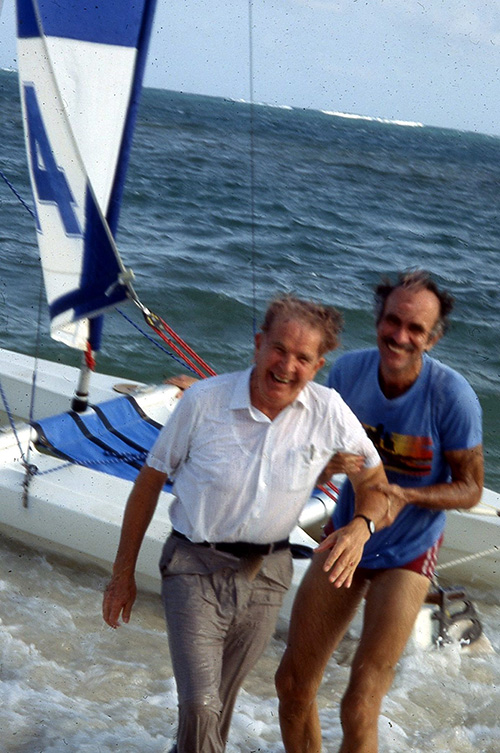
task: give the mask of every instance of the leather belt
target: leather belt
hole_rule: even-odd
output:
[[[222,542],[212,543],[204,541],[202,542],[189,542],[197,545],[225,552],[237,557],[245,557],[257,555],[268,555],[275,551],[286,549],[290,547],[289,539],[284,539],[279,541],[266,544],[262,544],[246,542]],[[186,536],[173,528],[172,535],[182,540],[190,541]]]

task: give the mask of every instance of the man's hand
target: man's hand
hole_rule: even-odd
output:
[[[339,473],[352,474],[359,472],[363,468],[365,460],[364,456],[348,453],[337,453],[330,458],[330,459],[318,478],[317,483],[320,485],[325,483],[330,479],[332,475]]]
[[[354,572],[362,557],[364,546],[369,537],[369,533],[365,521],[361,518],[355,518],[347,525],[332,533],[316,548],[315,552],[331,550],[324,563],[323,570],[329,573],[328,579],[334,587],[339,588],[343,586],[351,587]]]
[[[105,622],[115,629],[120,625],[119,620],[121,615],[124,623],[128,623],[137,592],[134,574],[138,555],[146,531],[155,511],[160,493],[166,480],[166,473],[160,472],[145,464],[137,477],[126,504],[118,549],[113,568],[113,576],[106,589],[104,594],[102,611]]]
[[[178,387],[182,391],[183,391],[199,380],[197,378],[184,374],[178,374],[180,375],[175,375],[164,380],[164,384],[169,384]],[[183,394],[180,392],[179,397]]]
[[[128,623],[130,619],[131,611],[136,598],[137,590],[134,576],[127,574],[122,574],[118,575],[114,575],[107,586],[104,593],[102,610],[104,621],[114,629],[120,626],[119,620],[121,616],[124,623]]]
[[[415,487],[404,487],[375,480],[372,484],[373,491],[385,494],[389,500],[391,524],[405,505],[411,504],[433,510],[469,509],[479,502],[481,497],[484,479],[483,448],[479,445],[467,450],[457,450],[445,452],[445,456],[450,468],[452,480],[427,486]]]

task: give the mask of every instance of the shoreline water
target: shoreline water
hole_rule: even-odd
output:
[[[125,746],[127,753],[165,753],[175,732],[176,700],[159,595],[140,593],[130,624],[114,631],[104,625],[100,613],[101,595],[108,574],[98,568],[77,566],[71,560],[20,546],[0,537],[0,562],[10,581],[0,580],[2,679],[0,690],[0,725],[5,753],[61,753],[69,751],[110,753]],[[384,704],[380,722],[381,753],[411,753],[429,748],[440,753],[496,753],[499,728],[494,689],[500,675],[500,649],[497,627],[500,616],[500,594],[475,592],[487,635],[491,639],[495,654],[476,654],[462,650],[455,644],[439,649],[424,649],[411,641],[397,670],[395,681]],[[231,753],[250,751],[282,752],[273,679],[285,642],[285,628],[281,625],[261,661],[250,675],[239,698],[227,750]],[[340,738],[338,703],[346,683],[350,658],[356,642],[356,622],[329,663],[318,699],[326,749],[333,752]]]

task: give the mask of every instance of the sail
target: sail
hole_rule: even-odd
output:
[[[82,350],[90,337],[93,350],[99,347],[99,315],[126,299],[131,290],[130,276],[120,258],[114,241],[126,168],[154,10],[154,0],[101,0],[97,3],[83,3],[79,0],[17,0],[18,62],[28,160],[35,207],[38,241],[51,320],[51,336]]]

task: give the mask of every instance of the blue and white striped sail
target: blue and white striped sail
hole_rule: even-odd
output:
[[[35,206],[38,238],[51,321],[51,336],[71,346],[84,349],[89,338],[94,351],[99,345],[101,312],[123,301],[132,290],[129,276],[120,259],[114,241],[126,167],[154,9],[154,0],[101,0],[97,3],[84,3],[79,0],[17,0],[19,74],[29,166]]]

